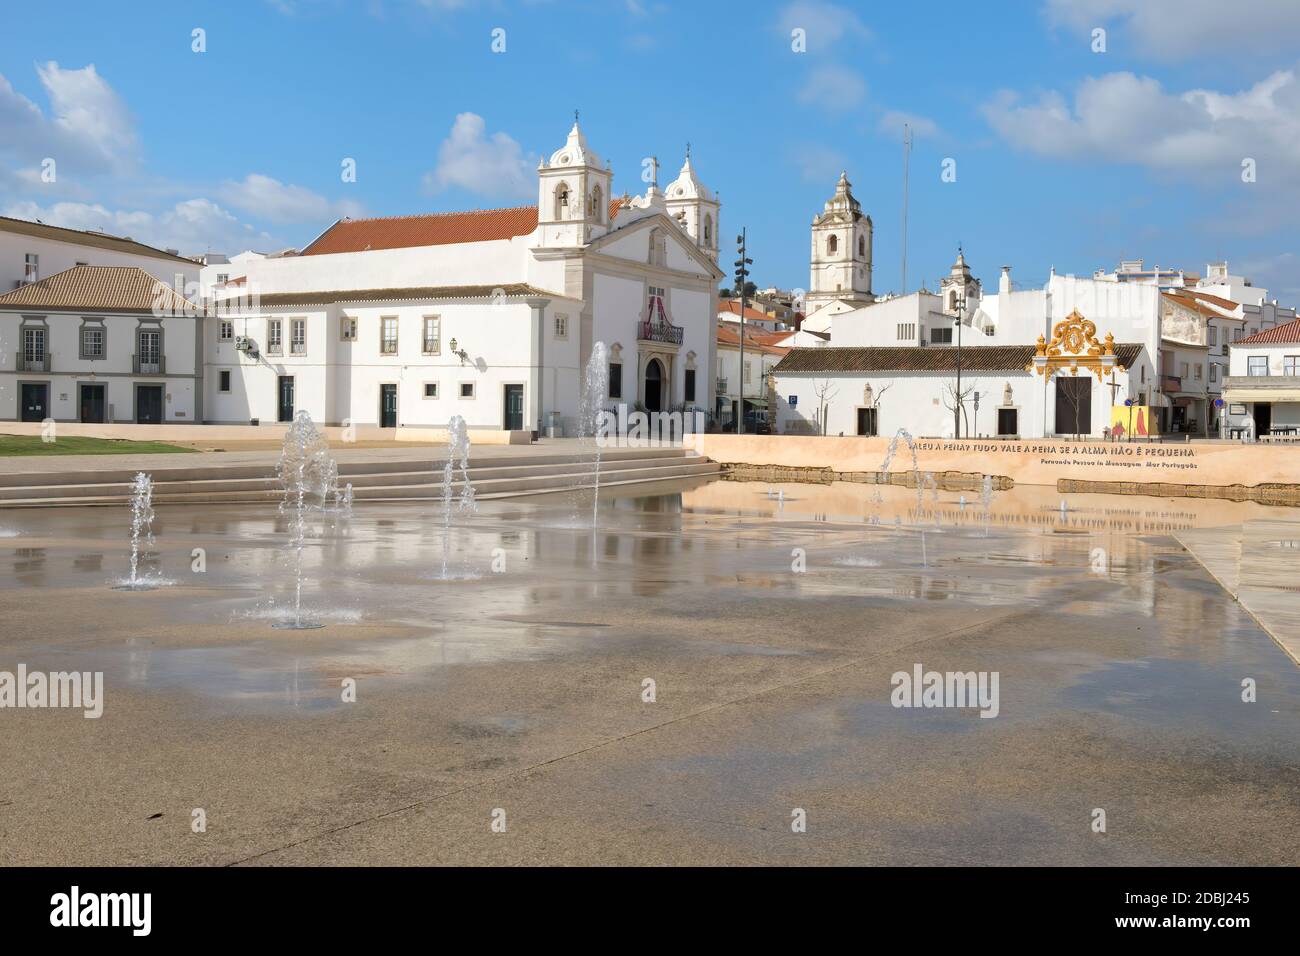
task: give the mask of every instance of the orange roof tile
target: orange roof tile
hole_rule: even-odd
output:
[[[717,344],[738,348],[740,347],[739,326],[726,322],[721,322],[717,324],[716,338]],[[775,355],[784,355],[790,352],[789,348],[779,347],[768,344],[746,330],[745,339],[745,349]]]
[[[200,307],[174,291],[171,287],[140,269],[132,266],[87,266],[73,267],[34,283],[27,284],[0,296],[0,310],[15,308],[57,311],[90,312],[123,312],[194,316],[202,313]]]
[[[1247,344],[1281,344],[1300,343],[1300,318],[1284,324],[1266,329],[1232,343],[1232,346]]]
[[[536,205],[504,208],[376,218],[339,220],[303,250],[300,255],[330,254],[510,239],[531,233],[538,225],[538,210]],[[623,196],[609,200],[607,217],[612,221],[629,202],[629,197]]]
[[[301,255],[330,254],[509,239],[532,232],[537,227],[538,213],[536,205],[510,208],[364,219],[345,219],[338,221],[302,251]]]

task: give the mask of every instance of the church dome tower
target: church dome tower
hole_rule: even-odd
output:
[[[871,291],[872,251],[872,223],[870,217],[864,214],[858,201],[853,195],[846,173],[842,171],[834,195],[825,203],[823,212],[813,219],[810,282],[805,299],[805,314],[810,314],[825,305],[838,300],[846,300],[856,304],[867,304],[875,299]]]
[[[940,280],[940,292],[943,310],[950,315],[956,315],[959,307],[964,304],[964,314],[973,314],[982,294],[981,282],[973,276],[964,258],[964,252],[959,245],[958,256],[949,273]]]
[[[701,183],[693,167],[688,143],[684,164],[677,179],[668,185],[665,192],[665,200],[670,216],[678,222],[698,247],[716,263],[718,255],[718,240],[720,203],[715,195]]]
[[[539,194],[538,202],[539,246],[552,248],[583,245],[604,234],[609,229],[609,204],[612,173],[590,147],[580,127],[575,110],[574,123],[564,145],[538,166]]]

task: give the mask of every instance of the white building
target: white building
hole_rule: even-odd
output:
[[[770,332],[757,328],[751,329],[747,319],[744,331],[743,364],[741,353],[741,329],[739,323],[721,322],[717,325],[714,421],[724,429],[733,429],[739,415],[742,394],[746,413],[757,412],[767,415],[771,398],[771,373],[779,361],[789,352],[789,348],[775,344],[798,333]]]
[[[0,217],[0,292],[8,292],[25,283],[34,282],[80,265],[132,266],[179,290],[198,280],[200,269],[199,263],[182,257],[174,250],[160,250],[132,240],[99,232],[65,228],[19,219]]]
[[[200,310],[161,280],[134,266],[77,266],[0,295],[0,420],[162,424],[191,423],[203,421]]]
[[[1225,427],[1229,437],[1300,433],[1300,320],[1292,320],[1285,324],[1269,328],[1235,342],[1230,345],[1229,372],[1223,395],[1227,412]]]
[[[612,171],[593,151],[576,121],[566,140],[538,169],[538,202],[536,206],[336,222],[296,256],[249,260],[240,304],[208,324],[206,345],[208,421],[233,422],[286,420],[301,408],[323,423],[377,424],[384,427],[445,424],[454,414],[463,416],[471,428],[576,431],[581,375],[598,340],[609,352],[609,407],[622,403],[652,411],[712,407],[718,268],[716,264],[719,202],[700,181],[688,156],[677,179],[662,190],[654,182],[643,197],[611,199]]]

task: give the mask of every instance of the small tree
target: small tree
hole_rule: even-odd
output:
[[[827,412],[830,400],[838,393],[838,387],[832,382],[825,380],[814,383],[814,391],[818,398],[818,408],[817,412],[818,418],[819,433],[824,436],[826,432],[826,424]]]
[[[975,389],[975,384],[964,385],[959,395],[955,379],[944,383],[942,390],[941,399],[945,408],[954,413],[959,408],[964,431],[969,435],[969,423],[966,412],[966,404]]]

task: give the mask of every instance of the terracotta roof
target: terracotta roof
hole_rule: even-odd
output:
[[[491,298],[498,289],[504,295],[511,298],[537,296],[563,298],[560,294],[521,283],[508,284],[390,288],[309,292],[288,292],[264,294],[246,299],[242,297],[232,297],[231,301],[255,310],[264,307],[314,305],[356,302],[434,299]],[[217,300],[218,305],[229,300]]]
[[[1238,307],[1236,302],[1202,293],[1198,293],[1193,290],[1163,291],[1164,297],[1198,313],[1207,318],[1224,319],[1238,321],[1245,321],[1237,316],[1224,315],[1222,310],[1233,311]],[[1217,309],[1211,305],[1218,305]]]
[[[794,347],[775,368],[775,372],[955,372],[958,349],[946,347],[828,347]],[[996,371],[1022,371],[1030,364],[1037,350],[1033,345],[996,345],[992,346],[969,346],[961,348],[961,367],[963,372]],[[1120,365],[1130,368],[1142,350],[1141,344],[1119,344],[1114,347]]]
[[[1231,343],[1231,345],[1264,344],[1281,344],[1300,343],[1300,318],[1290,322],[1264,330]]]
[[[740,304],[737,300],[725,299],[720,301],[719,306],[719,313],[727,313],[738,316],[740,315]],[[770,322],[776,320],[774,316],[770,316],[763,312],[747,307],[745,310],[745,318]]]
[[[169,315],[198,315],[202,311],[200,307],[177,293],[169,286],[134,266],[76,266],[37,282],[24,285],[0,297],[0,310],[31,309],[46,311],[150,313]]]
[[[740,345],[739,325],[734,323],[722,322],[717,324],[716,340],[719,345],[733,347],[738,349]],[[786,355],[791,349],[771,345],[763,341],[757,336],[746,330],[745,339],[745,349],[775,355]]]
[[[508,208],[379,218],[339,220],[303,250],[300,255],[329,254],[509,239],[532,232],[537,227],[538,213],[536,205]]]
[[[533,232],[539,222],[537,206],[516,207],[377,218],[339,220],[298,254],[309,255],[367,251],[510,239]],[[629,200],[627,196],[612,198],[608,205],[608,218],[612,221]]]
[[[16,234],[59,241],[108,250],[184,263],[190,266],[197,265],[193,260],[137,242],[129,238],[115,236],[105,233],[54,226],[42,223],[0,216],[0,231]]]

